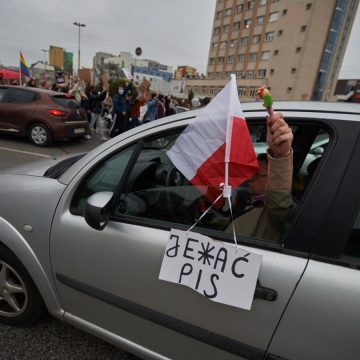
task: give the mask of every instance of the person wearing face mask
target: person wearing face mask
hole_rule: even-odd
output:
[[[129,84],[128,82],[125,88],[121,86],[118,87],[118,93],[113,97],[112,102],[113,106],[112,111],[113,123],[109,134],[111,138],[124,132],[127,130],[128,123],[128,119],[129,105],[127,98],[127,94],[132,86],[132,79]]]

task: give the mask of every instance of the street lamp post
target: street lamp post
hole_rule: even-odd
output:
[[[87,25],[85,24],[84,24],[77,22],[72,23],[76,26],[78,26],[78,71],[80,68],[80,29],[81,27],[85,27]]]
[[[44,52],[44,60],[45,72],[46,74],[47,68],[46,69],[47,60],[46,53],[50,51],[45,49],[40,49]]]

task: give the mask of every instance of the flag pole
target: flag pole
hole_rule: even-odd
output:
[[[21,71],[21,59],[20,57],[19,66],[19,85],[22,86]]]
[[[229,184],[229,172],[230,150],[230,146],[229,142],[231,141],[231,135],[230,133],[232,129],[232,118],[233,114],[230,113],[230,108],[232,108],[231,103],[232,105],[232,96],[231,92],[234,91],[234,83],[235,85],[235,91],[236,89],[236,79],[235,74],[231,74],[230,78],[231,84],[231,88],[228,107],[227,120],[226,141],[225,164],[225,181],[223,191],[223,197],[228,198],[230,199],[231,195],[231,187]]]

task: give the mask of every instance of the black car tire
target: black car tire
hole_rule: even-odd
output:
[[[41,318],[45,312],[45,306],[43,300],[30,276],[24,267],[15,255],[6,248],[0,245],[0,323],[8,325],[19,326],[29,326]],[[17,306],[17,310],[10,306],[8,301],[10,293],[10,296]],[[19,289],[14,291],[15,288]]]
[[[30,128],[29,132],[29,136],[30,140],[34,145],[43,147],[48,146],[53,142],[53,138],[51,133],[45,125],[40,123],[34,123]]]

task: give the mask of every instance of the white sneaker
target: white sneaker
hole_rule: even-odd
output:
[[[105,137],[102,137],[101,136],[100,141],[106,141],[109,139]]]
[[[88,134],[84,136],[84,139],[89,140],[91,139],[91,136]]]

